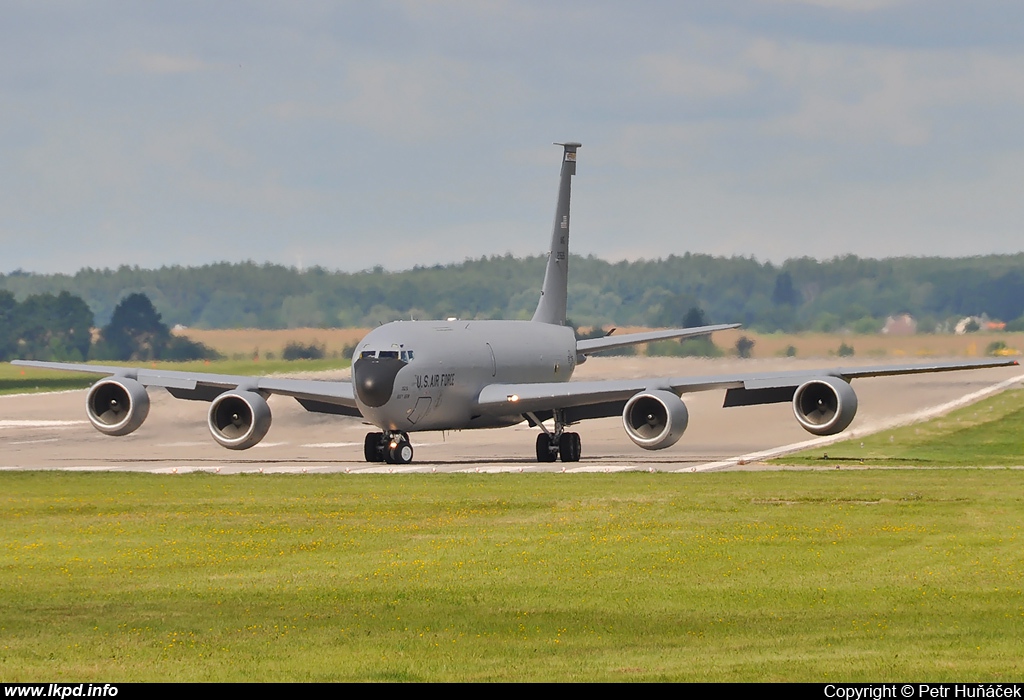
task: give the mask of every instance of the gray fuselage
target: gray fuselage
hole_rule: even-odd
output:
[[[571,327],[526,321],[414,321],[389,323],[370,332],[358,345],[353,358],[353,380],[358,408],[365,418],[384,430],[407,432],[509,426],[524,420],[520,414],[496,415],[481,412],[476,400],[483,386],[496,384],[569,381],[577,363],[576,339]]]

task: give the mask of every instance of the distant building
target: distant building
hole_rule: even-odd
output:
[[[958,335],[963,335],[980,327],[979,319],[972,316],[968,316],[959,320],[954,327],[954,333]]]
[[[986,313],[979,316],[967,316],[958,321],[954,329],[955,334],[962,335],[971,332],[982,330],[987,331],[994,331],[1005,330],[1006,323],[990,320]]]
[[[917,321],[909,314],[905,313],[899,315],[887,317],[885,324],[881,332],[883,334],[897,336],[903,336],[912,335],[917,333]]]

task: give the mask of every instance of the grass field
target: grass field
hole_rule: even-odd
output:
[[[808,681],[847,680],[1012,681],[1024,674],[1020,632],[1024,619],[1024,511],[1018,470],[838,471],[693,474],[588,475],[246,476],[0,472],[0,503],[5,533],[0,578],[0,681],[412,681],[547,680]]]
[[[1011,390],[955,411],[943,417],[924,423],[912,425],[789,455],[772,461],[778,464],[824,466],[833,465],[922,466],[1024,466],[1024,390]]]
[[[96,364],[124,366],[139,366],[181,371],[228,374],[249,376],[268,374],[298,374],[344,368],[350,364],[348,360],[335,359],[286,361],[282,360],[231,360],[184,362],[160,362],[138,363],[104,362]],[[98,375],[27,368],[0,362],[0,394],[27,393],[87,388],[98,379]]]
[[[266,357],[267,353],[272,353],[279,357],[288,343],[297,343],[322,347],[327,355],[340,354],[347,348],[351,348],[368,333],[370,329],[362,328],[303,328],[274,330],[254,329],[214,329],[208,330],[189,328],[176,333],[205,344],[228,357],[242,355]]]
[[[89,386],[98,378],[94,375],[32,369],[13,366],[8,363],[0,363],[0,395],[11,394],[46,392],[80,389]]]

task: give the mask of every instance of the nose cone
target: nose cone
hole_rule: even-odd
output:
[[[407,363],[399,359],[387,358],[358,358],[353,365],[353,381],[356,393],[360,401],[367,406],[375,408],[384,405],[392,396],[395,378],[397,374]]]

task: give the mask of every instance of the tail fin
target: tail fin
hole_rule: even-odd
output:
[[[571,178],[576,173],[576,152],[581,143],[559,143],[564,149],[560,178],[559,192],[552,234],[551,245],[540,299],[532,321],[558,325],[566,325],[569,226]]]

